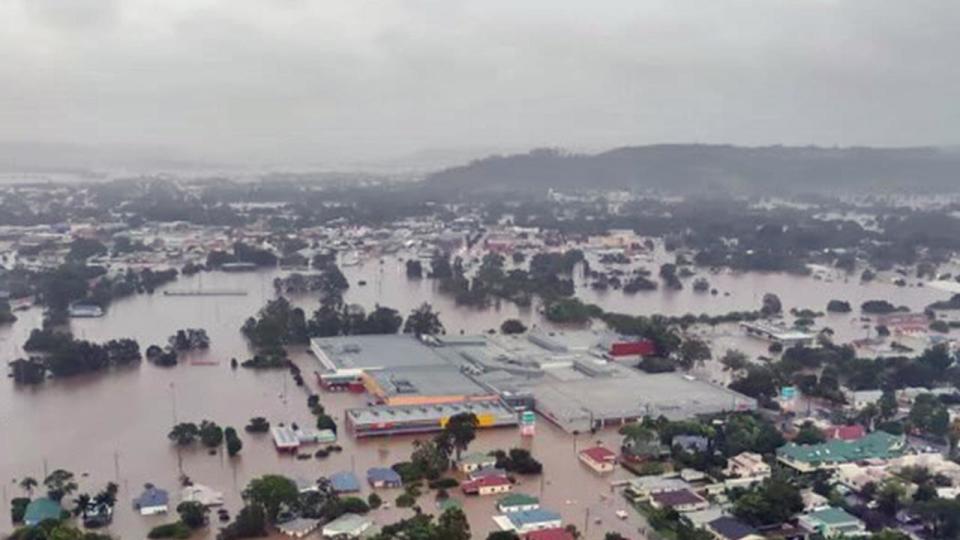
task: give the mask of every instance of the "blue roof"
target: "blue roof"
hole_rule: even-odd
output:
[[[561,518],[560,514],[555,512],[543,509],[536,509],[509,513],[507,517],[515,526],[520,527],[526,525],[546,522],[560,520]]]
[[[346,471],[335,473],[329,476],[329,480],[335,492],[353,492],[360,491],[360,485],[355,475],[352,472]]]
[[[367,472],[368,481],[373,482],[377,482],[398,483],[402,481],[400,476],[397,472],[390,468],[383,468],[375,467],[369,469]]]
[[[145,489],[145,490],[139,497],[134,500],[134,504],[136,508],[163,506],[168,504],[169,500],[168,493],[164,490],[152,486]]]

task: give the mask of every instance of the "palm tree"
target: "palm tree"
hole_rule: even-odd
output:
[[[37,480],[32,477],[28,476],[20,480],[19,485],[20,488],[27,492],[28,496],[32,497],[33,489],[38,486]]]
[[[76,516],[81,516],[86,517],[88,507],[89,507],[91,502],[91,498],[89,494],[85,493],[80,493],[74,501],[74,505],[73,514]]]
[[[76,491],[78,486],[74,479],[74,474],[63,469],[57,469],[52,472],[45,478],[43,483],[47,487],[48,493],[48,497],[58,502],[68,495]]]

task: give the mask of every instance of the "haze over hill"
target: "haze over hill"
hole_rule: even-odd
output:
[[[494,156],[435,173],[426,180],[429,189],[439,192],[484,193],[491,192],[597,189],[653,190],[681,193],[725,192],[746,193],[804,193],[830,191],[865,193],[881,191],[952,192],[960,190],[960,152],[953,149],[928,147],[902,148],[839,148],[771,146],[767,147],[742,147],[725,145],[669,144],[620,148],[596,154],[569,154],[553,150],[535,150],[525,154]]]

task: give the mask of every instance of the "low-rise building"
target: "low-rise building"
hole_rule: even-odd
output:
[[[28,504],[25,511],[23,521],[26,526],[34,526],[48,520],[60,520],[62,516],[63,510],[59,503],[51,499],[45,497],[32,500]]]
[[[792,442],[777,450],[777,457],[780,462],[800,472],[809,472],[821,469],[833,469],[842,464],[874,459],[883,460],[900,456],[906,448],[906,442],[904,436],[897,436],[878,431],[854,441],[832,440],[820,444],[810,445],[798,445]]]
[[[401,488],[403,483],[400,474],[390,468],[376,467],[367,470],[367,480],[371,487],[376,488]]]
[[[464,494],[485,496],[509,492],[512,488],[512,484],[506,476],[488,476],[461,483],[461,488]]]
[[[651,494],[650,499],[650,503],[654,508],[663,509],[672,509],[678,512],[692,512],[706,509],[710,506],[709,502],[703,497],[688,489],[680,489],[682,490],[667,491]]]
[[[593,470],[600,474],[611,472],[614,470],[617,460],[617,454],[606,448],[600,446],[597,446],[581,450],[578,455],[580,461],[584,463]]]
[[[745,479],[756,479],[761,480],[767,478],[771,475],[771,466],[765,462],[760,454],[749,452],[743,452],[729,459],[724,474],[730,477]]]
[[[158,488],[150,484],[147,484],[142,494],[134,500],[134,507],[142,516],[164,513],[168,512],[169,496],[167,491]]]
[[[498,500],[497,505],[498,510],[503,513],[507,513],[540,509],[539,498],[527,494],[519,493],[512,493]]]
[[[346,493],[355,493],[360,491],[360,484],[353,472],[345,471],[331,474],[328,479],[334,492],[339,494]]]
[[[863,536],[867,534],[864,522],[840,508],[830,507],[807,514],[801,515],[798,520],[800,525],[810,531],[826,538],[836,538],[856,536]]]
[[[759,540],[763,538],[753,527],[731,516],[723,516],[707,523],[705,528],[715,536],[719,540]]]
[[[349,539],[358,538],[373,525],[370,520],[362,516],[351,513],[346,513],[324,525],[321,532],[324,537],[334,539],[351,538]]]
[[[562,518],[558,513],[540,508],[535,510],[508,513],[494,517],[493,519],[500,529],[506,531],[513,531],[523,535],[536,531],[560,528],[562,527]]]
[[[495,466],[497,462],[496,458],[488,454],[480,453],[479,452],[465,455],[457,462],[457,469],[464,473],[469,473],[480,469],[496,467]]]

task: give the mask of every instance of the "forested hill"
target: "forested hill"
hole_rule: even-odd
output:
[[[526,154],[490,157],[435,173],[426,179],[427,187],[439,194],[523,191],[541,191],[551,188],[567,190],[579,188],[653,190],[682,193],[725,192],[754,193],[800,193],[823,192],[871,193],[884,192],[960,192],[960,151],[953,149],[927,148],[832,148],[810,147],[741,147],[722,145],[653,145],[621,148],[593,155],[564,153],[551,150],[536,150]]]

